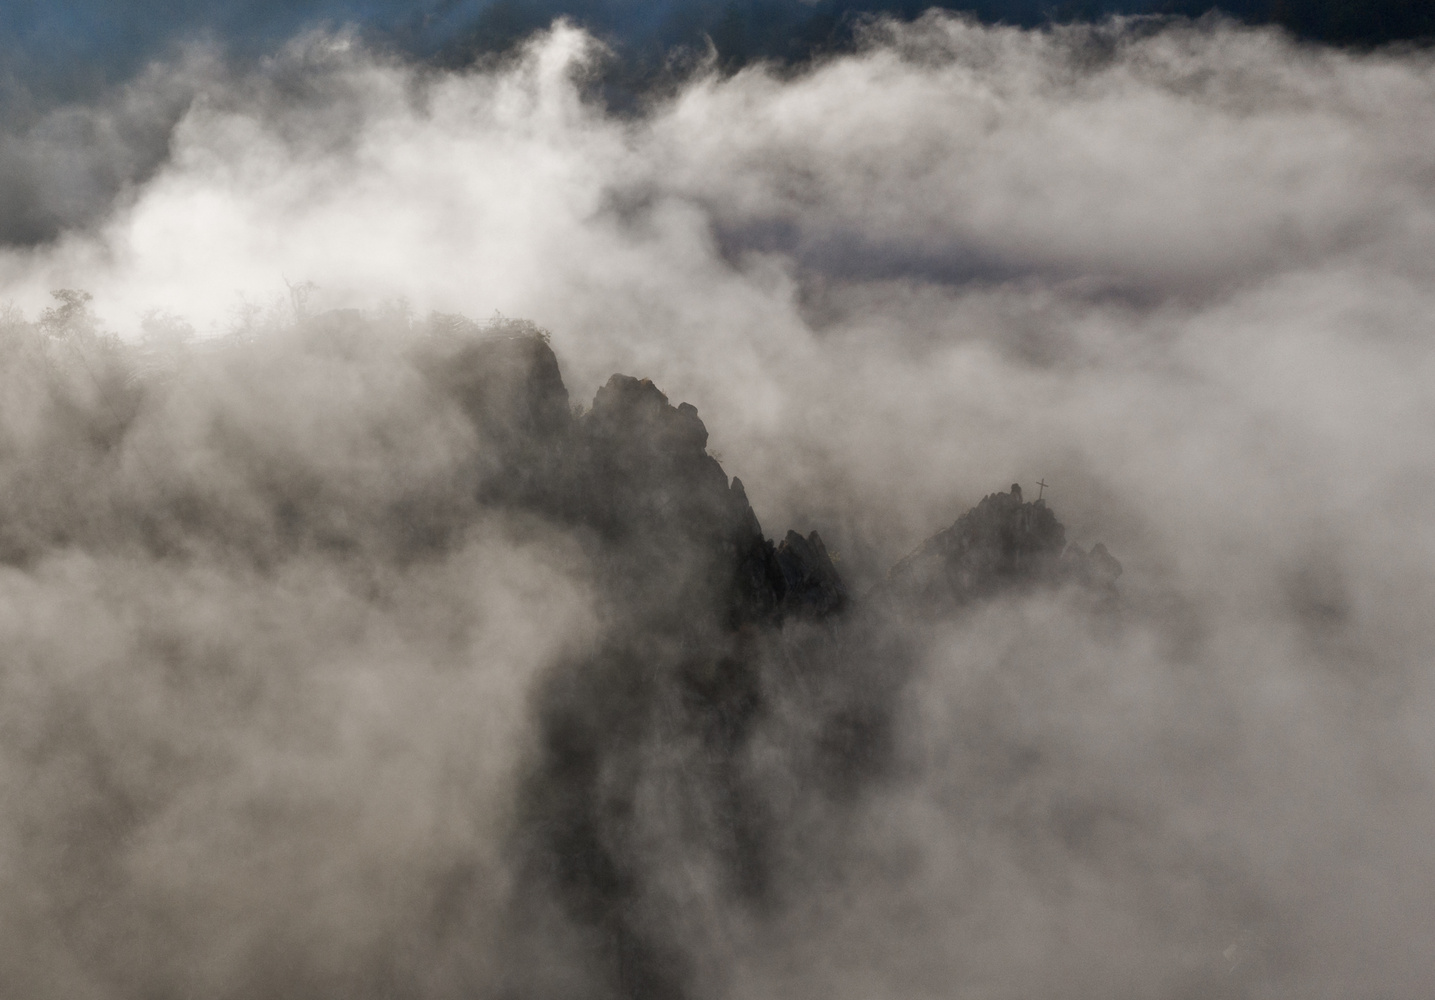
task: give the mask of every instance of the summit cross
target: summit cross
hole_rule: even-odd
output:
[[[1039,488],[1039,494],[1038,499],[1041,500],[1044,493],[1044,489],[1049,485],[1039,480],[1038,484]]]

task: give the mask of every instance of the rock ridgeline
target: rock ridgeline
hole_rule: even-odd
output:
[[[587,996],[677,1000],[701,994],[688,940],[675,930],[671,914],[704,912],[709,903],[654,875],[654,846],[711,874],[718,890],[757,912],[774,904],[804,814],[843,808],[889,761],[898,694],[904,675],[903,615],[938,613],[1013,587],[1079,582],[1110,590],[1120,567],[1100,546],[1090,554],[1065,545],[1065,531],[1045,502],[1023,503],[1019,489],[989,497],[894,567],[863,616],[843,614],[855,603],[818,533],[766,537],[743,488],[707,451],[708,432],[692,405],[675,405],[649,380],[614,374],[584,413],[574,413],[552,352],[540,336],[511,336],[433,344],[419,368],[468,415],[483,445],[474,491],[481,506],[541,515],[580,538],[595,572],[604,634],[573,661],[556,665],[535,696],[539,735],[523,787],[514,842],[522,885],[512,918],[513,960],[526,978],[546,975],[545,953],[524,951],[526,941],[547,944],[552,922],[543,900],[556,900],[599,971]],[[757,767],[751,743],[765,725],[784,753]],[[778,786],[799,791],[774,799],[770,765],[788,769]],[[535,987],[534,995],[573,995],[561,982]],[[640,808],[661,790],[662,809]],[[783,628],[799,622],[821,622],[822,628]]]
[[[838,871],[844,828],[860,828],[862,798],[900,768],[905,685],[925,660],[927,637],[912,609],[944,610],[1011,587],[1072,580],[1107,587],[1120,569],[1105,553],[1069,550],[1053,513],[1014,494],[990,497],[895,568],[877,595],[854,598],[817,532],[766,537],[740,480],[730,479],[707,449],[708,433],[694,406],[672,403],[650,380],[613,375],[584,410],[575,409],[548,341],[530,324],[506,321],[486,329],[456,317],[434,317],[424,332],[342,311],[305,319],[276,337],[234,338],[198,349],[173,344],[139,356],[120,343],[93,341],[85,322],[36,329],[0,324],[0,372],[15,391],[0,500],[0,558],[18,582],[51,553],[96,553],[119,578],[168,589],[215,569],[217,586],[287,591],[291,579],[343,587],[343,602],[386,601],[414,565],[432,561],[445,594],[514,574],[513,600],[553,568],[567,583],[557,600],[582,602],[575,633],[533,645],[542,666],[482,642],[490,634],[520,644],[547,601],[518,615],[519,631],[488,630],[483,609],[438,610],[432,621],[463,626],[454,652],[477,677],[524,687],[522,728],[502,726],[504,774],[502,861],[502,921],[490,921],[495,891],[464,849],[431,876],[435,894],[423,924],[446,953],[482,927],[486,993],[509,998],[680,1000],[735,991],[709,943],[738,926],[797,927],[783,907]],[[166,678],[219,683],[207,641],[173,649],[169,632],[136,620],[134,656],[156,656]],[[496,534],[508,555],[470,576],[470,562]],[[383,960],[371,966],[384,994],[413,994]],[[134,811],[124,782],[100,796],[124,818]],[[474,732],[473,754],[487,754],[502,735]],[[207,636],[210,623],[184,621],[174,636]],[[225,634],[219,656],[241,655]],[[458,634],[432,637],[445,651]]]
[[[485,468],[478,491],[481,502],[535,510],[590,529],[642,563],[629,569],[654,576],[665,588],[715,587],[730,625],[824,618],[850,605],[851,596],[816,530],[804,537],[790,530],[779,543],[766,537],[738,478],[730,481],[706,448],[708,433],[694,406],[672,403],[652,381],[615,373],[597,393],[590,410],[575,416],[553,351],[541,336],[521,335],[472,340],[434,354],[427,366],[432,378],[455,398],[486,439]],[[1024,501],[1018,484],[989,496],[893,566],[875,593],[914,612],[939,613],[1012,588],[1075,583],[1112,600],[1122,565],[1099,543],[1089,553],[1066,543],[1064,527],[1044,500]]]
[[[850,598],[817,532],[803,537],[792,531],[778,544],[766,538],[739,479],[730,480],[706,449],[708,432],[693,405],[675,405],[650,381],[616,373],[599,389],[589,410],[575,416],[552,350],[540,336],[507,336],[467,342],[456,349],[436,351],[424,364],[432,379],[457,400],[488,444],[478,491],[482,503],[536,511],[597,533],[615,559],[630,562],[627,575],[641,575],[670,594],[705,589],[724,606],[729,625],[827,616],[843,609]]]
[[[1115,599],[1115,582],[1122,572],[1121,564],[1098,542],[1089,553],[1065,542],[1065,529],[1043,499],[1024,502],[1019,484],[1013,484],[1009,492],[989,494],[951,526],[937,533],[892,567],[879,590],[890,599],[917,610],[940,612],[1004,590],[1046,584],[1076,583],[1091,589],[1100,598]]]

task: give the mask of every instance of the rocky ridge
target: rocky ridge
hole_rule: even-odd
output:
[[[484,503],[528,508],[589,529],[618,548],[641,550],[644,569],[674,583],[671,573],[681,562],[688,584],[703,580],[720,598],[728,625],[822,619],[845,610],[853,600],[819,533],[787,532],[780,542],[766,537],[738,478],[729,479],[706,448],[709,433],[692,404],[673,404],[652,381],[615,373],[598,391],[589,410],[575,416],[553,352],[541,337],[523,334],[470,341],[426,360],[434,382],[456,398],[490,445],[479,492]],[[1113,598],[1121,566],[1100,543],[1089,552],[1065,543],[1065,529],[1044,499],[1026,503],[1015,483],[1008,492],[991,494],[893,566],[875,593],[915,611],[940,612],[1013,588],[1074,583]]]
[[[655,838],[716,881],[737,904],[760,910],[778,905],[799,804],[771,799],[772,776],[754,771],[752,742],[776,701],[799,702],[806,730],[784,736],[791,783],[831,803],[850,800],[887,765],[906,652],[890,645],[894,621],[939,616],[1010,589],[1079,585],[1110,602],[1121,566],[1100,546],[1089,553],[1065,544],[1065,530],[1045,501],[1023,502],[1019,488],[991,495],[897,564],[871,595],[854,600],[818,533],[767,538],[738,479],[730,480],[706,449],[708,433],[694,406],[673,403],[650,380],[617,374],[598,390],[590,409],[575,414],[548,343],[526,334],[435,346],[423,366],[473,421],[488,446],[478,489],[483,504],[535,512],[586,537],[610,626],[600,646],[550,677],[539,697],[540,740],[516,842],[533,900],[558,899],[565,917],[603,943],[591,958],[608,968],[596,995],[676,1000],[691,995],[700,972],[662,914],[701,912],[705,904],[653,879],[648,861]],[[678,828],[653,827],[640,806],[660,789],[668,813],[688,817]],[[527,902],[515,913],[514,928],[543,924],[550,918]],[[545,966],[536,954],[521,960],[529,970]],[[564,992],[556,982],[537,991]]]
[[[878,593],[915,611],[942,612],[1007,589],[1074,583],[1090,589],[1097,596],[1111,602],[1116,598],[1115,580],[1122,574],[1121,564],[1098,542],[1089,553],[1065,542],[1065,528],[1042,498],[1024,503],[1019,484],[1013,484],[1008,492],[989,494],[948,528],[941,530],[891,568]]]
[[[695,587],[720,602],[729,625],[818,617],[841,611],[850,598],[817,532],[804,538],[791,531],[779,544],[766,538],[739,479],[730,480],[706,449],[708,432],[693,405],[675,405],[650,381],[616,373],[598,391],[589,410],[575,416],[552,350],[541,337],[525,334],[435,346],[421,364],[438,386],[456,399],[489,445],[478,491],[483,504],[529,509],[596,533],[608,554],[622,553],[633,562],[628,573],[660,578],[666,587],[693,598]]]

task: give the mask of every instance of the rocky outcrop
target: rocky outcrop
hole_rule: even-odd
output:
[[[592,564],[603,638],[549,674],[534,699],[539,728],[532,762],[521,791],[515,845],[525,886],[513,913],[516,938],[540,940],[551,916],[525,901],[554,899],[589,942],[599,971],[589,996],[682,1000],[698,991],[685,940],[667,918],[699,906],[680,886],[650,880],[654,838],[711,876],[713,889],[754,908],[768,905],[780,857],[797,849],[771,815],[792,805],[770,798],[771,782],[754,768],[753,733],[797,704],[803,725],[782,736],[792,745],[790,788],[836,801],[856,795],[890,760],[895,709],[909,656],[902,639],[908,610],[939,612],[1008,589],[1066,580],[1109,588],[1121,568],[1101,545],[1088,553],[1065,545],[1065,530],[1045,502],[1025,503],[1018,489],[991,495],[894,567],[878,593],[902,615],[845,615],[854,602],[819,533],[788,532],[778,543],[765,536],[740,479],[730,479],[707,450],[708,432],[693,405],[676,405],[650,380],[614,374],[582,414],[573,413],[552,352],[541,337],[519,336],[442,347],[426,371],[472,423],[482,446],[474,493],[484,507],[509,507],[556,522],[581,542]],[[662,816],[649,809],[657,788],[661,790]]]
[[[807,618],[823,618],[845,609],[849,599],[846,586],[834,565],[819,534],[815,530],[805,537],[790,530],[776,551],[776,561],[781,574],[782,585],[781,606],[787,613]]]
[[[1013,484],[1009,492],[989,494],[948,528],[940,531],[892,567],[878,591],[890,600],[918,612],[938,613],[1005,590],[1075,582],[1105,593],[1114,593],[1115,580],[1123,570],[1101,543],[1089,553],[1065,543],[1065,529],[1043,499],[1024,503],[1019,485]]]
[[[0,552],[16,594],[55,584],[90,600],[95,586],[158,588],[100,638],[125,638],[119,662],[152,663],[156,682],[192,687],[206,703],[251,679],[280,698],[322,696],[352,681],[368,692],[374,659],[395,656],[390,679],[414,678],[430,694],[502,691],[508,717],[495,735],[482,728],[495,709],[440,711],[442,754],[433,762],[461,828],[470,814],[507,825],[502,844],[462,838],[409,866],[416,890],[403,889],[404,913],[423,921],[422,936],[393,939],[421,959],[501,934],[470,959],[494,971],[470,983],[466,956],[442,989],[512,998],[671,1000],[743,992],[741,980],[722,982],[732,940],[799,925],[803,911],[784,908],[839,871],[843,837],[872,818],[868,793],[904,771],[903,710],[932,638],[905,611],[924,602],[943,609],[1004,588],[1063,578],[1110,589],[1120,568],[1104,549],[1070,549],[1052,512],[1013,493],[993,495],[893,569],[888,602],[854,598],[817,532],[765,535],[742,482],[728,477],[711,453],[701,417],[645,379],[613,375],[584,411],[575,410],[548,341],[521,323],[485,328],[449,317],[416,340],[350,311],[313,316],[289,330],[177,352],[165,381],[130,382],[126,346],[64,341],[87,329],[1,329],[0,361],[14,394],[0,501]],[[214,600],[289,634],[250,649],[225,625],[217,654],[205,638],[215,624],[183,594],[196,581]],[[100,766],[82,811],[116,817],[120,835],[132,827],[134,790]],[[309,991],[340,996],[356,981],[385,994],[411,995],[423,985],[393,977],[382,947],[377,964]],[[130,838],[106,836],[120,853],[84,842],[77,885],[104,879]],[[64,698],[60,717],[87,762],[95,736]],[[286,664],[316,657],[317,682],[293,684]],[[321,634],[285,597],[322,602]],[[187,618],[172,635],[159,613],[174,600]],[[285,974],[252,980],[259,994],[284,993]],[[308,734],[315,715],[302,704],[291,719]],[[296,797],[289,818],[304,824],[312,813]],[[489,797],[489,776],[502,775],[502,800]]]
[[[1097,542],[1089,552],[1085,552],[1078,546],[1070,545],[1063,555],[1061,567],[1065,578],[1081,585],[1106,602],[1115,602],[1117,595],[1116,579],[1124,573],[1121,563],[1111,555],[1104,544]]]
[[[611,568],[625,576],[647,578],[656,599],[664,594],[687,605],[718,605],[725,624],[779,623],[788,616],[810,618],[833,614],[847,605],[847,590],[816,531],[804,538],[792,532],[779,545],[766,538],[739,479],[729,481],[717,460],[706,452],[708,431],[691,403],[674,404],[649,380],[615,373],[598,391],[588,412],[574,417],[552,348],[540,336],[522,335],[440,342],[423,364],[434,384],[456,401],[483,439],[476,491],[480,503],[531,510],[594,531]]]
[[[739,479],[728,480],[719,463],[706,452],[708,433],[695,408],[686,402],[674,407],[650,380],[615,374],[596,396],[592,409],[579,421],[580,469],[592,494],[585,516],[608,530],[622,532],[661,530],[681,535],[690,548],[714,559],[707,572],[722,581],[730,624],[777,623],[787,617],[818,618],[838,612],[847,605],[847,590],[816,530],[804,538],[791,530],[779,545],[766,538]]]
[[[576,422],[571,452],[572,500],[570,515],[614,540],[636,540],[660,534],[668,544],[684,543],[715,549],[742,543],[755,524],[744,498],[734,494],[719,463],[706,452],[707,431],[695,408],[686,402],[675,407],[651,381],[616,374],[597,392],[591,409]]]
[[[777,544],[765,536],[739,479],[730,480],[707,450],[708,431],[692,404],[673,404],[652,381],[615,373],[598,391],[589,410],[575,417],[553,352],[541,335],[527,334],[444,341],[425,364],[434,383],[457,402],[485,442],[476,492],[481,503],[519,506],[591,530],[623,564],[622,576],[649,580],[654,600],[664,594],[685,605],[714,606],[726,626],[828,618],[850,606],[851,597],[819,534],[790,532]],[[1066,544],[1064,527],[1043,499],[1027,503],[1015,483],[1009,491],[991,494],[892,567],[877,593],[909,610],[935,613],[1010,589],[1072,582],[1111,598],[1122,566],[1101,544],[1088,552]]]

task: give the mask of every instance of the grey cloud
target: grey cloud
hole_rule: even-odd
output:
[[[1272,34],[1196,26],[1146,34],[1102,28],[1071,28],[1038,35],[933,17],[925,24],[874,29],[865,54],[780,87],[757,72],[692,90],[657,125],[673,160],[679,193],[684,169],[693,170],[692,196],[710,204],[720,224],[755,231],[754,248],[784,250],[820,270],[836,268],[842,277],[930,277],[990,281],[1027,274],[1045,281],[1091,276],[1164,294],[1199,295],[1280,270],[1402,245],[1411,208],[1426,211],[1424,157],[1408,141],[1428,126],[1421,60],[1356,64],[1336,52],[1298,48]],[[732,138],[708,124],[733,118],[746,111],[746,129]]]
[[[9,94],[0,100],[0,133],[4,138],[0,166],[0,244],[25,246],[47,242],[66,229],[90,227],[113,211],[128,189],[149,179],[168,157],[171,132],[194,95],[194,75],[204,70],[205,56],[197,50],[185,65],[154,67],[129,82],[88,101],[56,102],[22,93]]]

